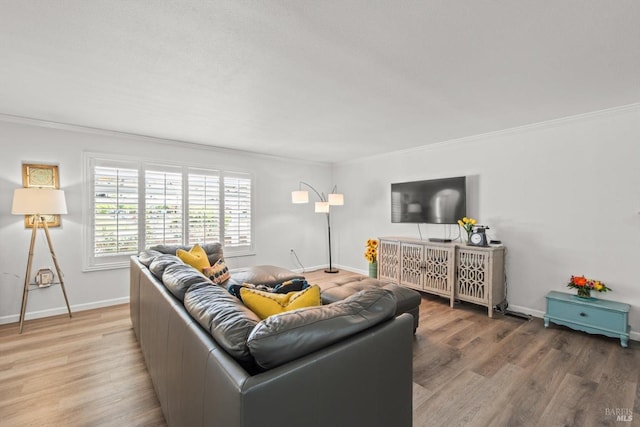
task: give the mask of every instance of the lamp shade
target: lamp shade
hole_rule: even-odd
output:
[[[292,191],[292,203],[297,204],[304,203],[308,203],[309,199],[308,195],[308,191],[300,190],[296,191]]]
[[[19,188],[14,191],[12,210],[12,214],[22,215],[45,214],[67,214],[67,208],[64,190],[37,188]]]
[[[315,212],[318,213],[329,213],[330,206],[329,208],[329,202],[315,202]]]
[[[329,194],[328,195],[328,201],[329,205],[336,206],[340,206],[344,205],[344,195],[340,193],[331,193]]]

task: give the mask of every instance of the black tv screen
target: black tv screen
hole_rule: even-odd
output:
[[[456,177],[409,182],[391,184],[391,217],[392,223],[421,223],[444,224],[456,224],[458,220],[466,216],[466,177]]]

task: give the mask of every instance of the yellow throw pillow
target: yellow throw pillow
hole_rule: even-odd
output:
[[[211,267],[206,253],[197,243],[188,251],[180,249],[177,250],[176,254],[182,261],[196,269],[202,273],[204,268]]]
[[[305,307],[317,306],[321,305],[320,290],[319,285],[313,285],[308,288],[298,292],[290,292],[286,294],[277,294],[249,288],[240,288],[241,299],[246,306],[262,319],[264,319],[272,315]]]
[[[209,267],[205,267],[203,270],[204,275],[208,277],[212,282],[219,284],[224,282],[230,278],[230,273],[228,268],[225,263],[224,258],[220,258],[214,265]]]

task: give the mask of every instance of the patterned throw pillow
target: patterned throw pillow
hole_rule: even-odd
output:
[[[228,292],[236,297],[241,300],[240,289],[245,288],[249,288],[263,291],[268,292],[273,292],[273,288],[265,285],[257,285],[249,283],[244,283],[240,284],[232,284],[227,287]]]
[[[204,269],[210,267],[210,264],[206,253],[197,243],[188,251],[181,249],[177,249],[176,254],[182,261],[196,269],[200,272],[203,272]]]
[[[293,279],[284,282],[273,287],[272,292],[280,294],[284,294],[295,291],[300,291],[305,289],[309,287],[308,282],[304,279]]]
[[[206,276],[212,281],[217,284],[220,284],[226,281],[230,278],[230,273],[228,268],[225,263],[224,258],[220,258],[214,265],[203,269],[203,274]]]
[[[232,284],[227,287],[227,290],[233,295],[242,300],[240,292],[241,288],[248,288],[278,294],[285,294],[291,292],[304,290],[310,286],[305,279],[292,279],[276,285],[272,287],[267,285],[257,285],[249,283],[236,284]]]

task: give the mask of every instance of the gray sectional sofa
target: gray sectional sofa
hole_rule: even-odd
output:
[[[395,293],[375,286],[355,292],[330,304],[283,313],[261,320],[225,289],[227,284],[217,285],[173,255],[176,249],[160,247],[131,258],[130,281],[131,320],[168,426],[278,427],[347,426],[410,426],[412,421],[412,350],[414,319],[409,313],[398,314]],[[257,282],[274,284],[298,276],[288,270],[264,266],[233,271],[229,283]],[[219,245],[203,246],[213,263],[222,255]]]

